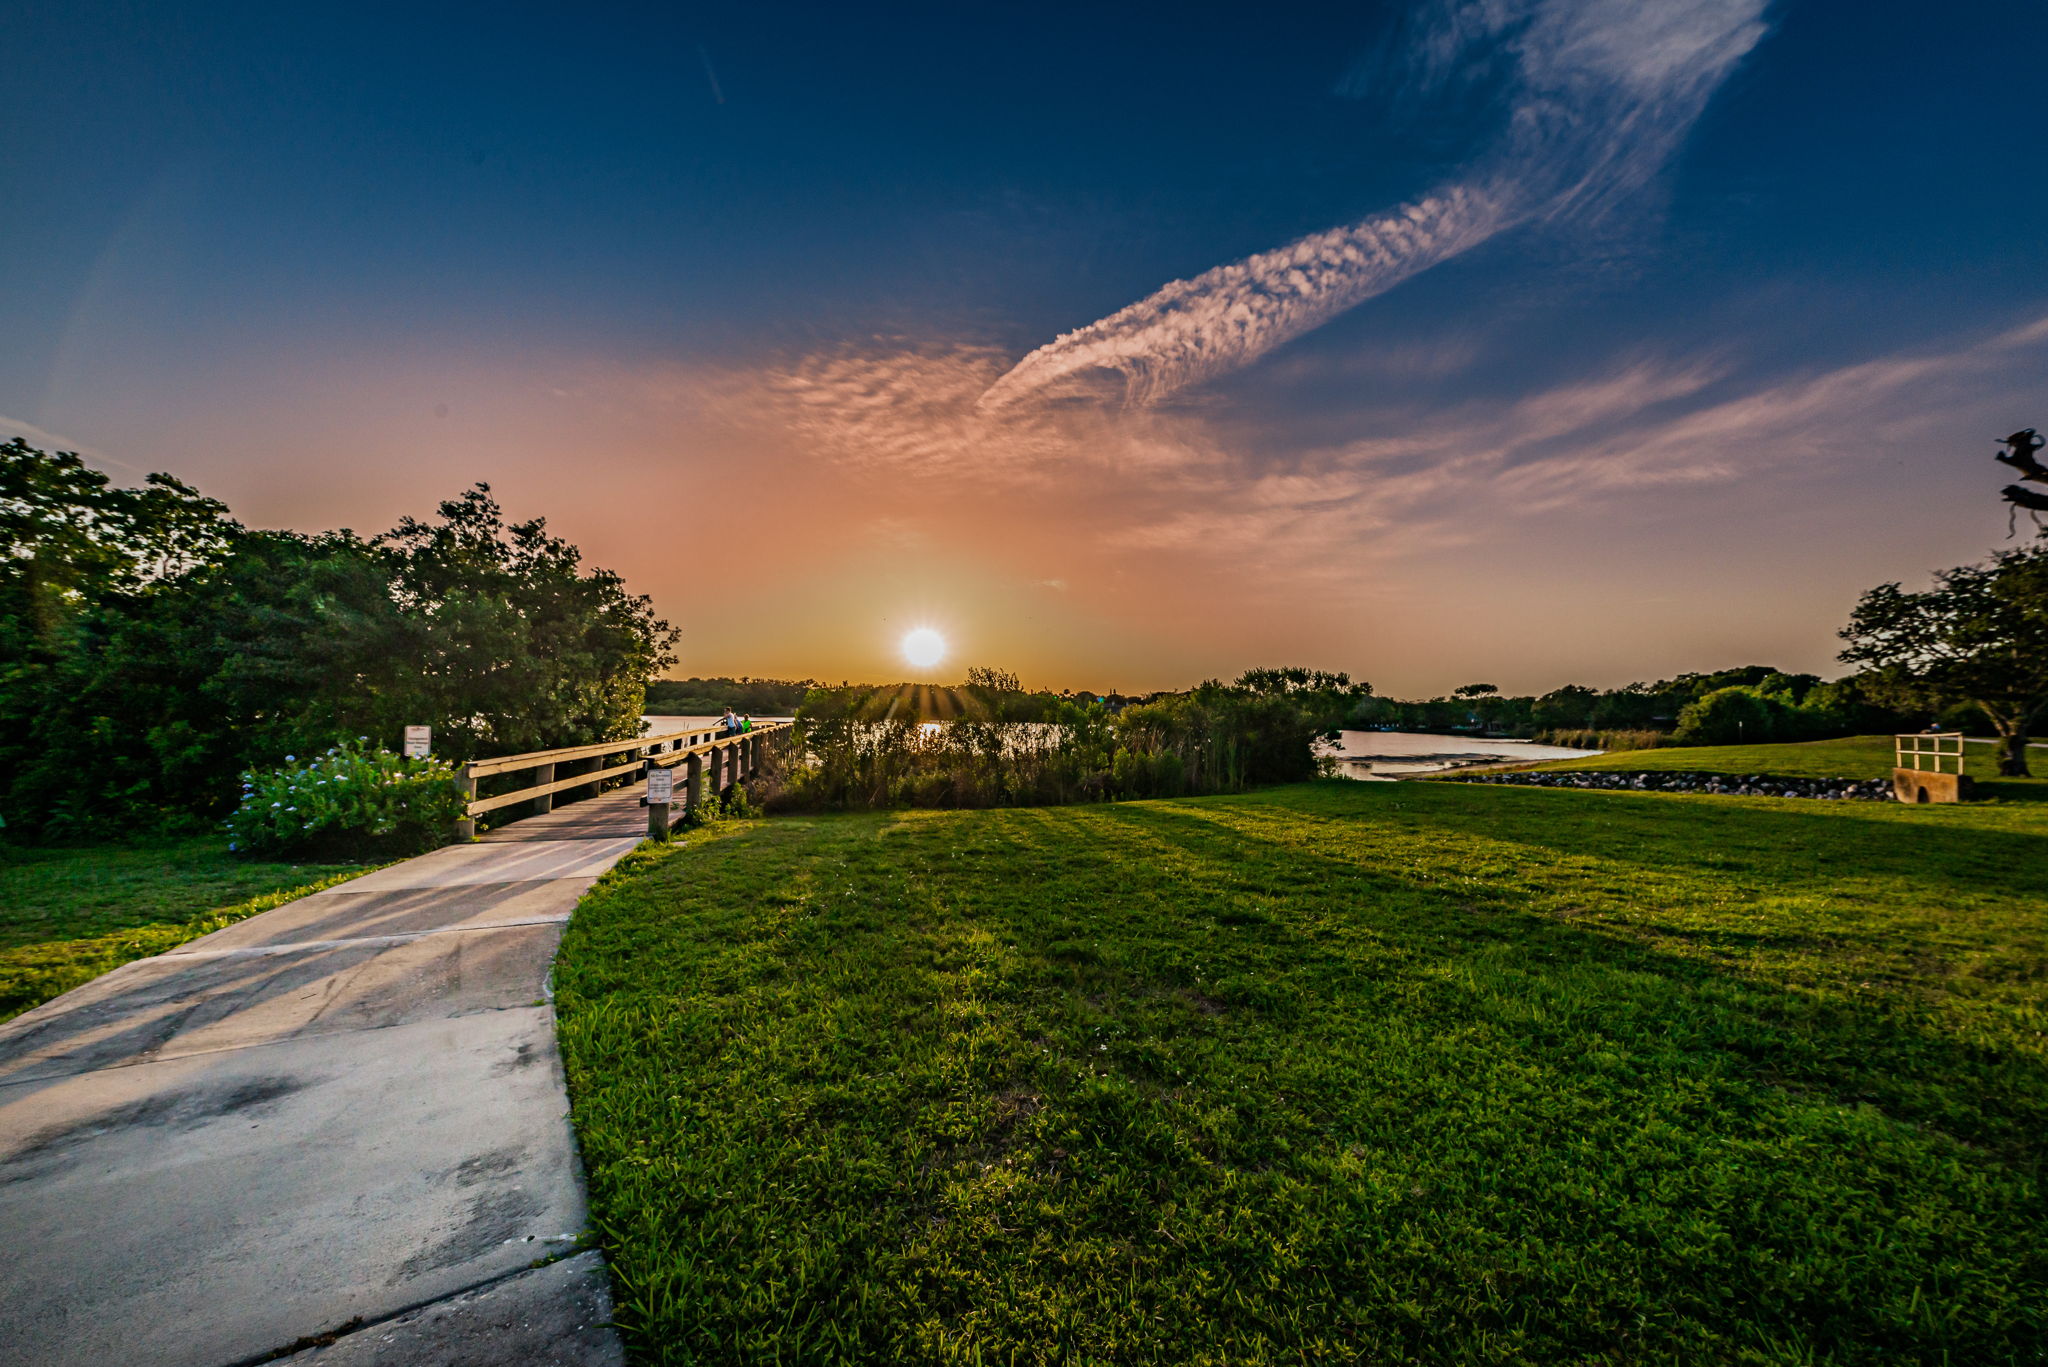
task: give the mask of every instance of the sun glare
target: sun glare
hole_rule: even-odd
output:
[[[927,668],[937,665],[947,654],[946,640],[936,631],[929,628],[918,628],[908,633],[901,642],[901,651],[907,662],[919,668]]]

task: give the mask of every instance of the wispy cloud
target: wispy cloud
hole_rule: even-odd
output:
[[[93,465],[107,467],[140,478],[145,472],[129,463],[59,434],[21,420],[0,415],[0,441],[18,437],[39,449],[70,451],[80,455]]]
[[[1264,566],[1312,576],[1416,547],[1475,540],[1527,517],[1597,510],[1628,499],[1666,499],[1672,490],[1747,483],[1784,499],[1802,482],[1916,458],[1964,459],[1970,422],[1983,421],[1983,453],[1988,457],[1992,427],[2013,424],[2010,396],[2030,387],[2048,343],[2048,317],[1950,348],[1883,356],[1730,394],[1728,368],[1717,361],[1636,359],[1611,371],[1498,405],[1466,404],[1434,415],[1427,427],[1299,454],[1292,469],[1209,491],[1122,531],[1122,544],[1153,551],[1258,553]],[[1997,420],[1974,417],[1988,408]]]
[[[982,413],[975,402],[1006,366],[1006,358],[993,348],[963,343],[909,343],[896,338],[733,372],[706,387],[713,407],[737,427],[777,424],[803,445],[845,467],[934,478],[960,477],[997,485],[1039,485],[1071,477],[1076,468],[1156,473],[1220,459],[1204,428],[1174,415],[1109,412],[1093,408],[1046,406],[1004,414]]]
[[[1763,37],[1765,0],[1438,0],[1421,23],[1411,46],[1412,78],[1419,88],[1443,83],[1476,64],[1503,63],[1509,92],[1501,134],[1464,173],[1412,202],[1166,286],[1144,299],[1035,350],[989,386],[978,402],[983,412],[1001,412],[1032,401],[1115,396],[1140,407],[1238,367],[1445,260],[1529,219],[1606,212],[1657,175],[1734,65]]]

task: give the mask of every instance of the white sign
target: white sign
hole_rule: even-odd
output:
[[[648,769],[646,799],[649,804],[669,804],[673,799],[674,773],[671,768],[655,767]]]
[[[427,726],[406,726],[404,730],[403,755],[409,758],[424,758],[430,754],[431,728]]]

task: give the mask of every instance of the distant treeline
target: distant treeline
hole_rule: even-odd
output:
[[[645,710],[651,715],[721,715],[728,707],[742,715],[791,716],[811,690],[826,686],[815,680],[760,679],[743,676],[738,678],[722,677],[692,677],[685,679],[662,679],[649,683],[645,693]]]
[[[1097,701],[1097,695],[1025,690],[1016,675],[999,670],[969,669],[967,681],[956,687],[902,682],[878,684],[844,682],[834,685],[811,679],[773,679],[748,677],[697,677],[655,680],[646,687],[646,709],[653,715],[717,715],[729,707],[742,715],[794,715],[810,695],[884,696],[902,719],[923,721],[952,720],[976,708],[999,704],[1008,711],[1002,720],[1021,721],[1047,720],[1063,705]],[[1132,700],[1112,696],[1112,707]]]
[[[1570,684],[1541,695],[1509,696],[1487,683],[1468,684],[1443,697],[1414,701],[1367,696],[1346,718],[1351,727],[1433,732],[1473,731],[1602,749],[1645,748],[1659,744],[1706,745],[1809,740],[1864,733],[1917,729],[1931,720],[1926,710],[1902,710],[1885,702],[1883,691],[1863,675],[1825,682],[1815,674],[1789,673],[1767,665],[1752,665],[1605,690]],[[1945,724],[1967,727],[1978,720],[1967,704],[1942,715]]]
[[[1749,665],[1602,690],[1573,683],[1540,695],[1504,695],[1493,684],[1471,683],[1437,699],[1405,700],[1375,695],[1369,683],[1345,681],[1340,692],[1351,701],[1340,719],[1344,727],[1438,733],[1476,732],[1603,749],[1805,740],[1921,727],[1933,720],[1966,728],[1983,724],[1967,703],[1939,714],[1888,705],[1873,682],[1859,675],[1831,681],[1766,665]],[[730,706],[740,713],[775,715],[853,712],[875,721],[955,721],[1052,722],[1098,702],[1110,714],[1224,685],[1128,697],[1026,690],[1014,674],[976,668],[960,686],[903,683],[826,685],[814,680],[706,678],[658,681],[647,688],[650,713],[715,714]],[[1312,677],[1323,682],[1344,677],[1301,670],[1258,670],[1237,682]]]

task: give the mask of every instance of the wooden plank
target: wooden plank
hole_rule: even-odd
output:
[[[636,759],[627,763],[488,798],[470,802],[467,811],[472,816],[509,806],[540,796],[596,783],[604,779],[624,774],[641,772],[644,762]]]
[[[544,764],[625,752],[672,740],[707,734],[704,729],[666,733],[637,738],[483,759],[471,762],[471,772],[480,776],[537,767]]]

